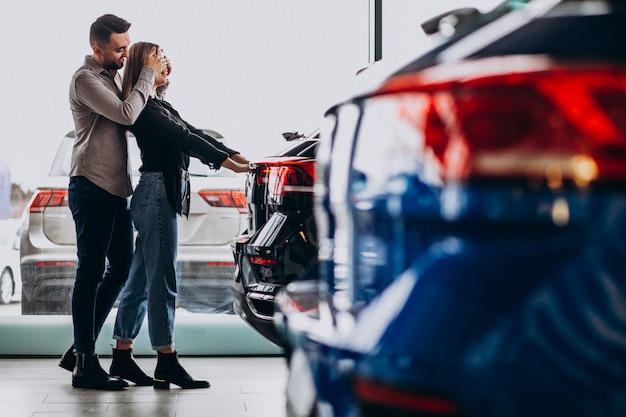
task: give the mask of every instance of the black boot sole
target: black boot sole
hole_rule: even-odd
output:
[[[75,388],[79,388],[96,390],[117,391],[123,390],[129,386],[125,381],[120,381],[124,383],[118,383],[104,384],[96,384],[89,382],[72,379],[72,386]]]
[[[170,383],[178,386],[182,389],[205,389],[210,387],[210,383],[207,381],[183,381],[185,382],[180,381],[163,379],[156,379],[155,377],[153,388],[159,390],[170,390]]]
[[[138,379],[140,378],[135,378],[131,376],[126,376],[120,373],[116,373],[118,374],[111,374],[111,377],[121,379],[132,382],[133,383],[137,386],[153,386],[154,381],[152,379],[148,380]]]

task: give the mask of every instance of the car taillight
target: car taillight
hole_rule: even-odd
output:
[[[259,163],[257,170],[256,181],[258,185],[265,185],[269,193],[274,196],[284,196],[291,193],[313,193],[313,187],[315,175],[315,161],[311,160],[296,160],[292,161],[268,162]]]
[[[56,190],[52,189],[50,190],[38,190],[32,198],[29,208],[29,213],[42,213],[47,207],[64,207],[68,206],[67,196],[68,196],[67,190]]]
[[[222,262],[210,261],[205,263],[205,265],[209,267],[235,267],[235,263],[233,262]]]
[[[216,191],[202,190],[197,193],[211,206],[214,207],[224,207],[237,208],[240,213],[247,213],[247,208],[245,194],[241,191]]]
[[[378,91],[378,95],[393,95],[398,97],[397,116],[422,132],[425,157],[431,158],[441,180],[462,180],[472,178],[526,178],[543,180],[550,186],[558,187],[568,180],[582,187],[594,181],[626,180],[626,68],[606,65],[584,66],[564,66],[545,59],[516,57],[491,59],[458,65],[452,69],[439,66],[437,74],[430,72],[400,76],[392,79]]]
[[[432,395],[419,393],[405,390],[395,387],[374,382],[370,380],[358,378],[354,384],[354,390],[356,395],[364,410],[365,416],[390,415],[409,415],[432,416],[461,416],[460,408],[453,402],[447,399]]]
[[[252,264],[261,265],[278,265],[279,263],[277,260],[273,259],[257,257],[249,257],[250,261]]]
[[[41,261],[34,264],[38,267],[47,267],[52,266],[56,267],[65,266],[72,267],[76,265],[76,262],[70,261]]]

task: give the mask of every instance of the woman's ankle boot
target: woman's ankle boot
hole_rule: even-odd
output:
[[[136,362],[132,354],[132,349],[124,350],[120,350],[113,348],[112,361],[110,368],[110,376],[130,381],[139,386],[152,386],[155,381],[143,371]]]
[[[128,387],[128,383],[122,379],[112,378],[102,369],[96,354],[84,354],[80,353],[76,355],[77,363],[72,375],[72,386],[78,388],[83,388],[101,390],[121,390]]]
[[[154,384],[154,389],[169,389],[170,382],[176,385],[183,389],[206,388],[210,387],[209,381],[199,380],[194,380],[181,365],[178,360],[178,352],[176,352],[169,354],[157,352],[157,363],[155,371]]]
[[[65,352],[60,360],[58,365],[62,368],[68,370],[66,371],[72,372],[76,365],[76,355],[73,343]]]

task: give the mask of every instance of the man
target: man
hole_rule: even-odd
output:
[[[167,65],[154,51],[146,59],[138,82],[127,98],[121,98],[121,78],[117,71],[123,67],[130,42],[128,31],[132,24],[109,13],[98,18],[91,26],[89,39],[93,54],[85,58],[84,64],[75,72],[70,83],[69,96],[76,134],[69,176],[68,201],[75,223],[78,261],[72,300],[75,356],[72,347],[65,353],[59,365],[67,369],[73,369],[72,386],[80,388],[118,390],[129,386],[123,379],[111,378],[102,368],[95,353],[95,342],[103,324],[127,278],[133,251],[133,229],[126,202],[132,191],[132,187],[125,127],[134,123],[146,104],[157,74]],[[148,384],[145,373],[142,386]]]

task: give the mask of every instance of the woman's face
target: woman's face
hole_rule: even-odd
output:
[[[168,70],[169,69],[165,68],[159,73],[158,72],[155,82],[155,86],[158,87],[166,84],[168,79]],[[166,58],[162,49],[160,49],[158,55],[162,60]]]

